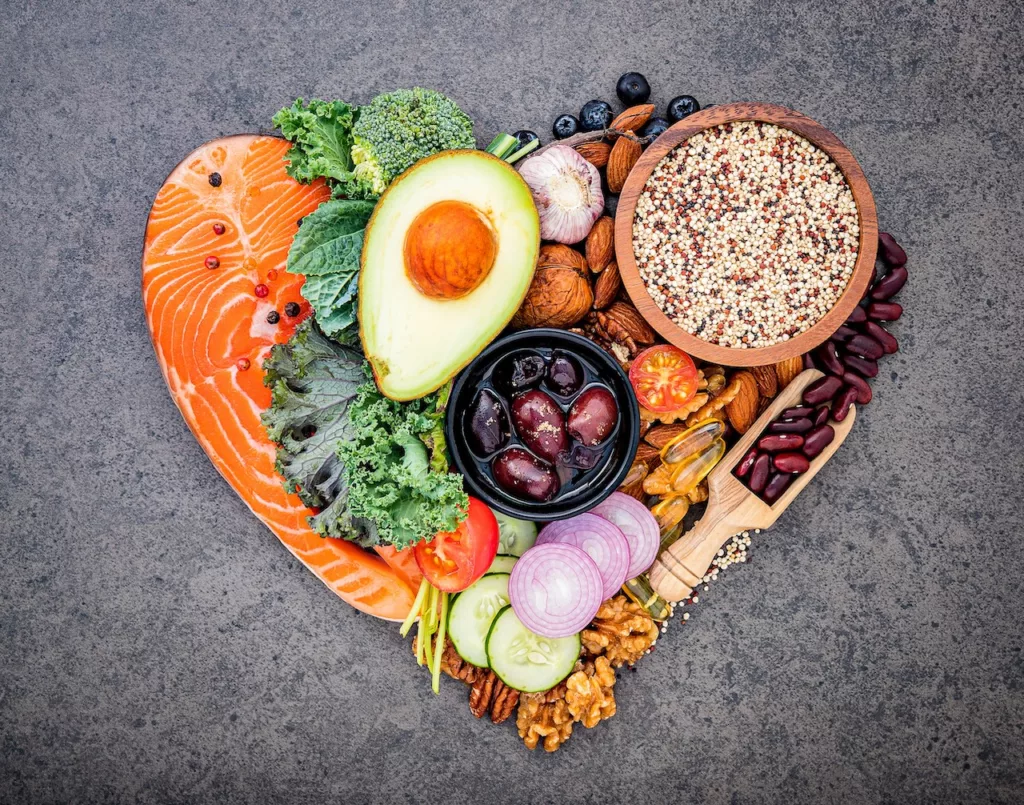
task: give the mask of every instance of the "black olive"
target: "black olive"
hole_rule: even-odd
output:
[[[620,196],[609,193],[605,193],[605,213],[614,219],[617,211],[617,206]]]
[[[584,105],[580,112],[580,125],[583,131],[596,131],[605,129],[610,125],[614,117],[611,106],[606,101],[596,100],[591,100]]]
[[[524,351],[510,355],[501,360],[494,370],[492,377],[495,387],[502,393],[510,397],[523,392],[540,384],[545,374],[546,364],[543,357],[538,354]]]
[[[582,387],[585,378],[582,366],[576,358],[564,353],[557,352],[552,355],[550,366],[548,366],[545,384],[557,394],[564,397],[572,396]]]
[[[685,95],[674,97],[669,103],[667,109],[669,119],[675,123],[694,113],[700,110],[700,104],[693,96]]]
[[[512,136],[516,138],[517,142],[517,150],[522,148],[532,142],[539,140],[539,136],[534,132],[530,130],[517,130]]]
[[[641,128],[639,133],[641,137],[654,137],[658,136],[668,129],[671,124],[666,119],[659,117],[653,117]]]
[[[555,138],[562,139],[572,136],[578,132],[580,124],[577,118],[568,114],[562,114],[554,121],[552,132]]]
[[[651,89],[647,80],[641,73],[631,72],[621,76],[617,83],[616,90],[617,95],[621,102],[627,106],[631,106],[645,103],[650,96]]]

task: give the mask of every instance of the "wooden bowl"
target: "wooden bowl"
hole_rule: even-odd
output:
[[[620,196],[615,218],[615,236],[616,258],[624,286],[634,305],[653,328],[670,343],[703,360],[729,366],[755,366],[775,363],[807,352],[827,340],[848,317],[862,298],[872,278],[878,243],[878,228],[875,204],[865,176],[855,158],[835,135],[810,118],[784,107],[761,103],[733,103],[713,107],[691,115],[670,128],[645,150],[629,175]],[[677,145],[700,131],[726,123],[739,121],[758,121],[775,124],[799,134],[827,153],[838,166],[852,191],[859,215],[860,236],[858,255],[848,284],[835,306],[809,329],[785,341],[766,347],[743,349],[712,344],[682,329],[665,315],[648,293],[635,260],[633,245],[633,223],[636,204],[653,169]]]

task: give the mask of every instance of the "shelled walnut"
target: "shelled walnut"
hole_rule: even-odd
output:
[[[574,720],[564,695],[549,701],[546,694],[529,694],[521,697],[517,717],[517,726],[519,734],[528,749],[533,750],[543,738],[543,746],[546,752],[555,752],[572,734]]]
[[[566,680],[566,700],[568,708],[574,719],[588,728],[592,728],[602,721],[614,715],[617,709],[613,691],[616,680],[615,672],[606,656],[599,656],[592,662],[586,662],[581,670],[574,673]]]
[[[584,630],[581,635],[584,650],[591,656],[605,656],[614,667],[636,662],[655,641],[659,633],[659,627],[641,606],[622,595],[618,595],[602,604],[590,628]]]

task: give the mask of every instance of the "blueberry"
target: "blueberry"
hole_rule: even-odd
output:
[[[580,124],[577,118],[568,114],[562,114],[554,122],[552,132],[555,138],[560,139],[564,139],[573,135],[579,131]]]
[[[512,136],[516,138],[518,144],[517,146],[517,150],[522,148],[534,141],[539,140],[539,136],[534,132],[530,130],[517,130]]]
[[[658,136],[668,129],[671,124],[668,120],[660,117],[653,117],[640,129],[639,133],[641,137],[654,137]]]
[[[652,90],[646,78],[641,73],[631,72],[621,76],[617,83],[616,90],[617,95],[621,102],[627,106],[631,106],[646,103]]]
[[[599,100],[591,100],[582,107],[580,114],[580,124],[583,131],[597,131],[607,128],[613,120],[614,116],[611,106],[606,102]]]
[[[667,110],[669,119],[675,123],[700,110],[700,105],[696,99],[692,96],[686,95],[681,95],[672,99],[668,105]]]

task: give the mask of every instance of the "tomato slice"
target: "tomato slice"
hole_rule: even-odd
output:
[[[445,592],[458,592],[467,588],[484,575],[492,563],[497,552],[499,539],[499,528],[495,516],[485,504],[476,498],[470,497],[468,516],[454,532],[440,533],[430,542],[419,542],[414,549],[415,560],[426,579],[436,588]]]
[[[697,369],[689,355],[677,347],[669,345],[658,345],[641,352],[634,360],[629,372],[630,381],[640,404],[654,413],[665,413],[682,407],[694,397],[697,391],[699,377]]]

